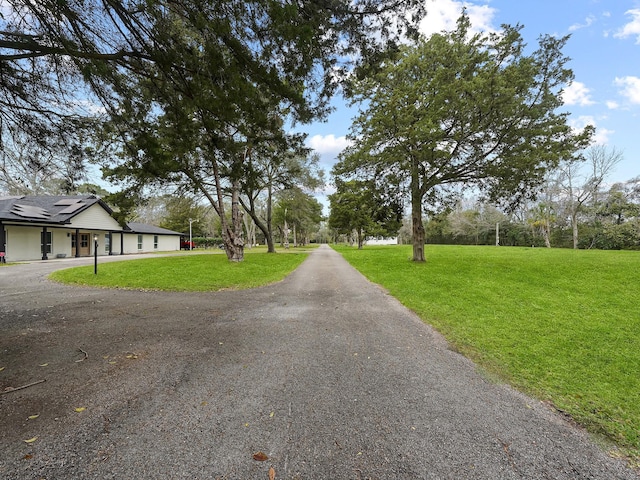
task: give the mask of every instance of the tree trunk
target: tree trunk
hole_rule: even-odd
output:
[[[364,238],[362,229],[358,229],[357,232],[358,249],[363,249],[363,242]]]
[[[543,225],[542,232],[545,243],[546,248],[551,248],[550,239],[550,226],[548,222]]]
[[[573,248],[574,249],[578,249],[578,218],[576,213],[574,216],[573,214],[571,220],[572,226]]]
[[[249,208],[243,203],[242,198],[240,198],[241,203],[246,212],[247,212],[253,221],[254,225],[260,229],[264,235],[267,243],[268,249],[268,253],[275,253],[275,249],[273,239],[272,228],[269,219],[267,224],[264,223],[257,214],[255,207],[255,202],[251,199],[249,199],[250,203]],[[255,243],[255,228],[253,234],[253,243]],[[267,216],[270,217],[269,213]]]
[[[240,208],[239,193],[239,181],[235,180],[232,183],[232,197],[231,226],[226,217],[225,210],[224,197],[218,163],[214,160],[212,163],[215,185],[215,198],[211,195],[207,188],[197,181],[195,183],[201,191],[209,200],[211,204],[220,218],[221,224],[221,234],[224,244],[225,253],[230,261],[239,262],[243,260],[244,254],[243,228],[242,213]],[[196,177],[191,177],[193,181]]]
[[[289,230],[286,219],[285,219],[284,223],[283,234],[283,244],[285,249],[289,249]],[[286,209],[285,211],[285,216],[286,214]]]
[[[256,225],[251,215],[244,215],[243,213],[242,218],[243,222],[249,249],[253,248],[256,242]]]
[[[415,262],[425,262],[424,250],[425,238],[425,231],[422,219],[422,196],[420,186],[420,182],[418,164],[416,160],[412,159],[411,176],[411,183],[410,188],[411,192],[411,196],[413,246],[413,256],[412,260]]]
[[[275,246],[274,244],[272,232],[270,226],[269,229],[270,230],[268,235],[265,235],[267,246],[267,253],[275,253]]]
[[[232,196],[231,209],[232,217],[230,226],[226,221],[223,221],[223,230],[222,234],[225,246],[225,251],[229,260],[235,262],[241,262],[244,258],[244,246],[243,233],[242,214],[239,201],[239,181],[234,180],[232,184]]]
[[[275,253],[275,248],[273,238],[272,213],[272,200],[273,194],[271,185],[268,187],[267,210],[267,231],[265,234],[268,248],[267,253]]]
[[[412,222],[413,226],[412,230],[413,234],[413,256],[412,260],[416,262],[422,262],[426,261],[424,254],[425,231],[424,227],[422,223],[421,212],[421,208],[419,207],[420,212],[416,215],[416,213],[412,211]]]

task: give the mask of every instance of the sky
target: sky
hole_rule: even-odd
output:
[[[475,0],[469,1],[439,0],[427,0],[427,13],[420,30],[425,34],[455,29],[455,23],[464,5],[467,10],[474,29],[480,31],[498,31],[503,24],[524,26],[521,34],[531,50],[536,49],[538,37],[545,34],[560,36],[571,35],[563,51],[571,60],[568,65],[574,72],[574,83],[564,91],[565,110],[571,113],[569,120],[571,125],[580,128],[590,124],[596,127],[595,142],[621,151],[624,158],[608,179],[612,182],[624,181],[640,176],[640,0]],[[322,166],[328,174],[341,150],[347,145],[346,136],[357,109],[348,107],[340,96],[332,101],[335,109],[326,122],[309,125],[304,129],[308,134],[307,144],[320,155]]]

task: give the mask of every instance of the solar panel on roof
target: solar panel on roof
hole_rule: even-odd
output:
[[[36,206],[28,205],[14,204],[11,213],[25,218],[42,219],[47,219],[51,216],[49,212],[42,208]]]
[[[66,208],[60,211],[59,214],[67,214],[72,213],[86,205],[83,203],[78,203],[70,205]]]
[[[70,198],[64,198],[59,200],[53,205],[56,206],[66,206],[75,204],[82,201],[80,199]]]

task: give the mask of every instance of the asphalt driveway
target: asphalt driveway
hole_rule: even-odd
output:
[[[639,479],[639,475],[595,443],[586,433],[546,406],[484,376],[473,363],[448,348],[443,338],[380,288],[368,282],[329,247],[318,248],[286,281],[256,290],[195,293],[140,292],[82,288],[54,284],[46,279],[48,271],[75,263],[54,261],[0,268],[0,389],[47,381],[0,395],[0,477],[15,479],[269,479],[375,479]]]

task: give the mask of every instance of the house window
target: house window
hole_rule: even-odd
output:
[[[110,240],[111,238],[109,234],[105,234],[105,238],[104,242],[105,248],[105,253],[109,253],[110,249]]]
[[[154,235],[154,249],[157,250],[158,248],[158,235]]]
[[[47,254],[52,252],[52,232],[48,231],[46,232],[41,232],[41,253],[44,255],[46,252]]]
[[[143,235],[139,234],[137,237],[137,248],[138,250],[142,250],[143,246]]]

